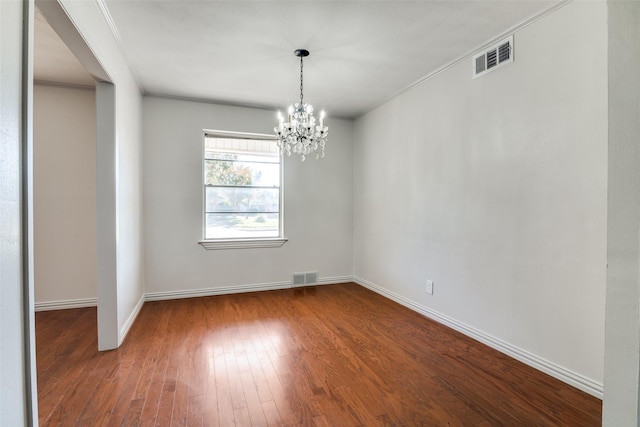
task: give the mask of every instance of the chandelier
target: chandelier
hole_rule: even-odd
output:
[[[328,128],[324,123],[325,114],[323,110],[320,114],[318,125],[316,125],[316,120],[313,114],[313,106],[303,102],[303,58],[309,55],[309,51],[302,49],[297,49],[294,53],[300,60],[300,102],[289,106],[288,111],[288,118],[285,123],[282,113],[278,111],[278,126],[274,130],[278,138],[277,142],[278,146],[282,152],[286,152],[289,157],[292,153],[300,155],[303,162],[308,155],[315,154],[317,159],[324,157],[324,149],[328,133]]]

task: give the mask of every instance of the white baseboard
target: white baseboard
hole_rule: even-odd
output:
[[[164,292],[146,293],[137,304],[132,314],[123,327],[121,333],[121,337],[123,340],[141,308],[144,301],[149,301],[175,299],[228,294],[283,289],[292,288],[291,282],[275,282],[273,283],[268,283],[248,285],[240,285],[206,289],[173,291]],[[85,299],[76,299],[53,301],[36,302],[34,306],[36,312],[78,308],[97,307],[97,298],[87,298]],[[353,276],[336,276],[332,277],[319,278],[317,285],[323,285],[349,282],[353,280]]]
[[[124,341],[135,320],[140,312],[145,301],[144,293],[140,298],[129,317],[127,319],[120,331],[119,336],[118,346],[120,346]]]
[[[242,285],[235,285],[212,288],[189,290],[158,292],[145,293],[145,301],[154,301],[176,299],[199,297],[251,292],[265,291],[287,289],[294,287],[291,281],[277,282]],[[317,285],[324,285],[349,282],[353,281],[353,276],[335,276],[329,277],[319,278]]]
[[[464,334],[528,365],[537,369],[587,393],[600,399],[603,399],[603,384],[586,377],[511,344],[484,332],[424,306],[355,275],[352,281],[429,318]]]
[[[353,282],[353,276],[349,275],[350,276],[337,276],[331,277],[319,278],[317,285],[322,285],[335,284]]]
[[[65,300],[53,301],[37,302],[33,305],[36,312],[44,311],[48,311],[68,309],[78,308],[97,307],[97,298],[86,298],[84,299],[79,299]]]
[[[291,282],[272,282],[274,283],[269,283],[242,285],[236,285],[212,288],[208,288],[192,290],[186,290],[159,292],[145,293],[145,301],[153,301],[177,299],[220,295],[250,292],[255,292],[273,290],[286,289],[291,287]]]

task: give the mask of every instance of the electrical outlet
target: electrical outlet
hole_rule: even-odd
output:
[[[434,289],[434,282],[431,280],[427,280],[426,283],[426,289],[425,289],[427,294],[433,295]]]

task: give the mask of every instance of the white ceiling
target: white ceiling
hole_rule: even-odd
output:
[[[296,1],[98,0],[104,2],[114,24],[113,30],[144,93],[201,99],[235,104],[282,108],[299,98],[299,59],[292,54],[296,48],[306,48],[312,53],[304,62],[305,100],[335,116],[356,117],[431,72],[469,52],[527,18],[551,6],[555,1],[475,0],[401,1]]]

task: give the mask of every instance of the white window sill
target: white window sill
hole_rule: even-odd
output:
[[[218,240],[204,240],[199,242],[205,249],[210,250],[233,249],[265,248],[275,248],[283,246],[287,241],[289,239],[283,238],[268,238],[264,239],[240,239]]]

